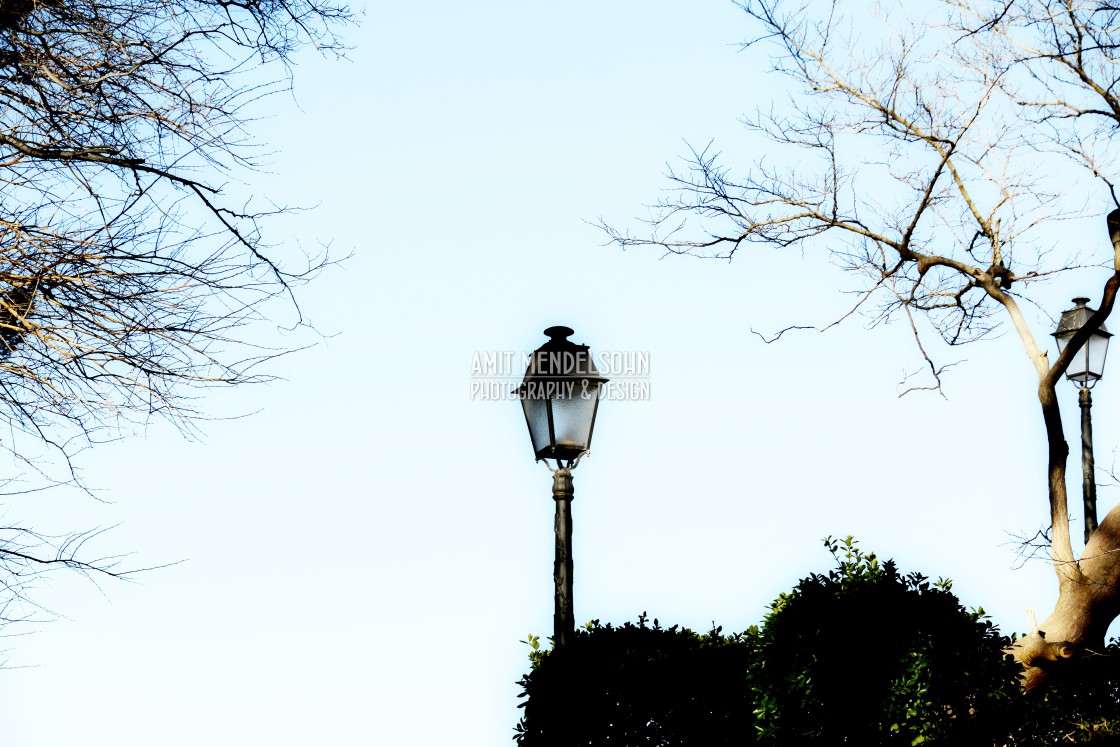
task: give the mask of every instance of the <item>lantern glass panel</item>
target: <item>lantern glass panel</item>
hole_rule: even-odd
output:
[[[1087,355],[1087,369],[1089,376],[1093,379],[1099,379],[1103,374],[1108,345],[1108,337],[1097,334],[1093,334],[1088,341],[1086,345]]]
[[[544,450],[549,449],[551,444],[547,410],[550,402],[546,399],[527,397],[521,398],[532,442],[534,453],[538,455]]]
[[[589,449],[593,424],[598,402],[598,383],[583,388],[580,381],[575,383],[571,397],[554,397],[552,401],[557,451],[565,453],[564,458],[574,458],[566,455],[575,452],[573,456]]]
[[[1067,379],[1083,384],[1094,382],[1102,377],[1106,357],[1109,339],[1108,335],[1093,334],[1071,362],[1066,372]],[[1059,352],[1063,351],[1071,335],[1057,338]]]

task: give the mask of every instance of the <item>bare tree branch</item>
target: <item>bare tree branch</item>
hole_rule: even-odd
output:
[[[267,380],[261,365],[284,351],[253,343],[252,327],[265,319],[280,327],[303,323],[293,291],[327,263],[328,257],[297,255],[266,242],[264,224],[283,209],[234,202],[229,189],[244,171],[259,166],[259,147],[248,132],[255,105],[290,88],[293,54],[306,46],[337,56],[345,51],[335,32],[351,18],[347,8],[328,0],[166,0],[157,4],[132,0],[2,0],[0,9],[0,425],[13,436],[0,442],[41,486],[81,484],[71,459],[88,446],[118,437],[133,424],[163,417],[188,434],[202,415],[195,400],[208,388]],[[0,529],[0,609],[23,608],[36,578],[54,567],[95,577],[126,577],[118,556],[82,557],[97,531],[51,537],[24,526]],[[61,463],[61,474],[50,471],[34,444],[46,445]],[[12,490],[36,489],[10,482]]]

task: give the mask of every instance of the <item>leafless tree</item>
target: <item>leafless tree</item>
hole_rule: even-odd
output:
[[[257,165],[261,151],[246,127],[261,99],[289,88],[294,53],[306,45],[335,56],[343,51],[335,31],[351,17],[346,7],[327,0],[0,0],[0,424],[0,447],[44,478],[72,482],[71,456],[82,447],[123,434],[129,424],[160,416],[187,430],[198,412],[192,403],[200,388],[249,382],[260,377],[255,366],[278,352],[246,340],[246,324],[288,309],[289,324],[300,323],[292,291],[327,261],[324,256],[288,256],[265,240],[262,220],[280,209],[236,197],[238,174]],[[87,534],[53,538],[18,526],[0,530],[0,584],[15,601],[26,596],[29,578],[51,566],[112,575],[123,571],[112,559],[83,560],[78,552]],[[55,452],[66,474],[49,476],[25,447],[35,441]]]
[[[1120,210],[1107,216],[1112,246],[1084,259],[1052,248],[1045,235],[1054,222],[1086,214],[1084,204],[1070,204],[1070,195],[1090,192],[1092,183],[1120,209],[1115,189],[1120,167],[1107,153],[1120,123],[1120,6],[1097,0],[946,0],[925,3],[884,0],[875,3],[807,2],[800,5],[782,0],[742,0],[738,4],[761,32],[747,46],[762,45],[772,56],[774,70],[795,82],[792,104],[761,111],[747,124],[782,147],[737,177],[710,148],[694,151],[686,169],[670,173],[670,195],[655,206],[649,233],[636,234],[602,226],[622,246],[652,246],[668,252],[729,258],[755,243],[778,248],[824,249],[840,265],[867,277],[856,308],[881,319],[898,315],[908,321],[930,378],[917,388],[940,389],[942,370],[923,342],[923,330],[933,329],[951,346],[972,341],[1009,322],[1037,373],[1039,402],[1049,446],[1050,547],[1061,593],[1054,613],[1014,647],[1031,689],[1071,658],[1101,646],[1108,625],[1120,614],[1120,506],[1107,514],[1079,557],[1072,550],[1066,479],[1067,445],[1054,388],[1075,354],[1112,311],[1120,281]],[[1085,265],[1108,270],[1098,311],[1052,362],[1024,313],[1038,281]],[[796,163],[777,160],[792,150]]]

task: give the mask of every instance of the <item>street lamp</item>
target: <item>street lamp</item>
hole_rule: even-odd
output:
[[[1093,332],[1071,362],[1066,372],[1066,378],[1080,384],[1079,404],[1081,409],[1083,478],[1083,498],[1085,521],[1084,538],[1087,543],[1097,525],[1094,464],[1092,445],[1091,406],[1090,388],[1102,377],[1109,339],[1111,335],[1103,325]],[[1069,340],[1085,325],[1096,310],[1086,306],[1089,300],[1086,296],[1072,299],[1076,306],[1063,312],[1057,328],[1053,334],[1057,342],[1059,354],[1063,352]]]
[[[555,591],[554,646],[560,648],[575,636],[572,597],[572,523],[571,504],[574,494],[571,471],[589,450],[602,386],[607,380],[598,373],[587,346],[574,344],[566,338],[575,333],[569,327],[555,326],[543,331],[550,339],[533,353],[521,387],[517,391],[523,407],[535,457],[538,461],[552,459],[558,464],[553,471],[553,495],[556,507],[555,528],[556,542],[554,572]]]

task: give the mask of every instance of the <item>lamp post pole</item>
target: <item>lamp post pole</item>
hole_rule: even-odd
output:
[[[524,413],[537,461],[555,460],[557,466],[552,471],[555,508],[554,615],[554,648],[560,648],[574,640],[572,535],[573,527],[571,504],[574,493],[571,473],[581,458],[589,452],[602,385],[608,381],[598,373],[587,345],[579,345],[568,340],[574,330],[563,326],[554,326],[544,331],[550,339],[533,353],[522,384],[517,391]]]
[[[554,571],[555,593],[554,630],[554,645],[558,648],[567,644],[574,636],[572,538],[573,524],[572,520],[571,503],[574,493],[571,470],[567,468],[559,468],[553,472],[553,495],[555,503],[555,552]]]
[[[1079,400],[1081,412],[1083,483],[1084,528],[1084,539],[1086,543],[1098,526],[1096,506],[1095,473],[1092,440],[1091,407],[1091,394],[1088,386],[1082,385],[1080,389]]]
[[[1066,371],[1066,378],[1079,385],[1079,400],[1081,415],[1084,527],[1084,539],[1087,543],[1098,525],[1096,508],[1095,469],[1092,442],[1091,408],[1092,402],[1090,389],[1102,377],[1110,334],[1102,323],[1088,338],[1070,361]],[[1066,344],[1085,326],[1096,312],[1086,304],[1090,301],[1086,296],[1072,299],[1076,306],[1063,312],[1057,329],[1053,334],[1057,342],[1060,353],[1064,352]]]

